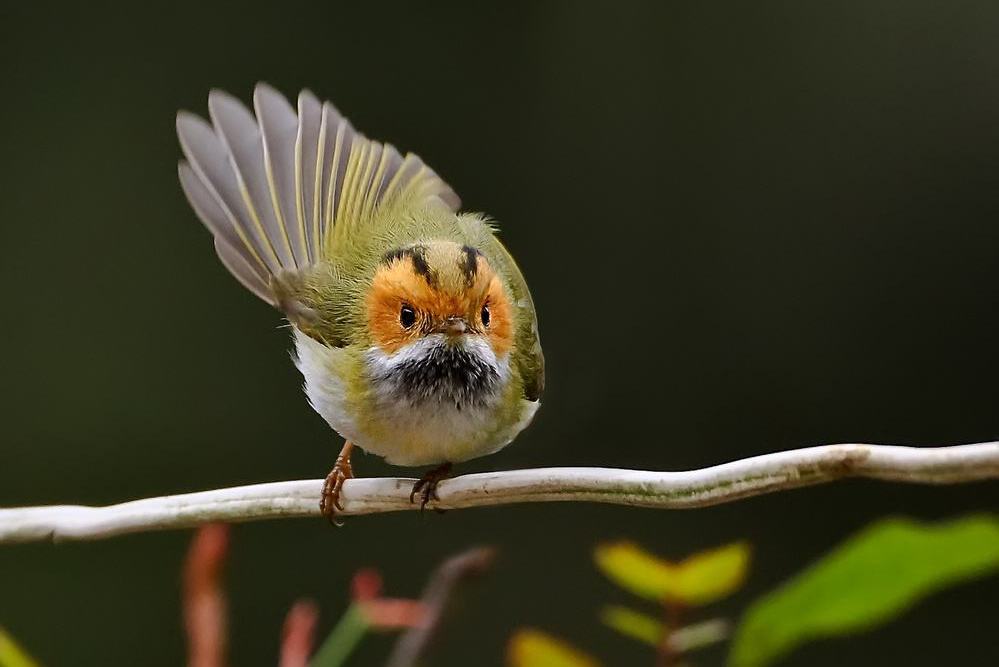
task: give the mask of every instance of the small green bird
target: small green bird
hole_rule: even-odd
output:
[[[257,296],[282,311],[291,325],[299,368],[310,404],[347,441],[325,483],[320,508],[332,521],[344,480],[353,476],[350,457],[354,445],[403,467],[439,464],[413,487],[426,505],[452,464],[499,451],[530,423],[537,409],[544,384],[544,363],[534,305],[523,276],[485,215],[459,212],[460,201],[450,187],[415,154],[401,155],[393,146],[366,139],[328,102],[321,103],[308,89],[299,93],[297,113],[282,95],[266,84],[257,84],[253,98],[256,117],[236,98],[215,89],[209,95],[210,123],[189,112],[177,113],[177,133],[186,159],[179,162],[179,179],[192,208],[212,233],[218,257],[235,278]]]

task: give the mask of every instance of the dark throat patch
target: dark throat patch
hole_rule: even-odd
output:
[[[500,387],[500,375],[497,369],[474,353],[459,346],[443,343],[434,347],[419,359],[409,360],[390,371],[377,375],[372,379],[379,383],[388,383],[396,397],[417,405],[429,403],[454,405],[458,410],[485,406],[494,398]]]

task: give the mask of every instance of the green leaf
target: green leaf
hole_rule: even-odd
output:
[[[602,609],[600,616],[602,622],[613,629],[626,636],[644,642],[653,646],[659,646],[664,638],[665,626],[661,621],[646,614],[621,606],[607,606]]]
[[[757,601],[746,613],[736,634],[729,659],[732,667],[756,667],[770,663],[799,645],[812,639],[838,636],[871,628],[889,621],[929,594],[950,585],[983,575],[999,568],[999,521],[993,516],[974,516],[939,524],[925,524],[903,519],[888,519],[870,526],[778,589]]]
[[[696,554],[676,564],[660,558],[629,542],[617,542],[598,546],[594,553],[597,566],[615,583],[637,595],[653,600],[690,606],[701,606],[715,601],[732,593],[743,584],[749,561],[749,546],[740,542]]]
[[[349,607],[317,651],[309,663],[310,667],[339,667],[344,664],[357,647],[369,630],[370,626],[358,604],[354,603]]]
[[[0,667],[38,667],[38,664],[24,651],[4,629],[0,626]]]
[[[579,651],[565,642],[540,631],[532,629],[521,629],[512,636],[508,645],[508,667],[599,667],[599,663],[593,658]]]

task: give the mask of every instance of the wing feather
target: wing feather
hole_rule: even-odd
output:
[[[269,279],[248,262],[243,254],[227,243],[221,237],[216,237],[214,242],[217,254],[225,267],[240,283],[254,294],[272,306],[279,306],[269,285]]]
[[[282,238],[290,248],[294,266],[302,268],[309,265],[308,253],[304,243],[304,220],[301,216],[297,201],[296,174],[296,149],[299,121],[295,111],[282,95],[266,84],[258,84],[254,92],[254,107],[259,120],[267,182],[269,186],[271,203]]]
[[[395,148],[390,144],[383,144],[379,160],[365,193],[361,214],[361,218],[368,218],[372,216],[379,203],[383,200],[383,195],[387,185],[398,169],[402,160]]]
[[[383,162],[384,168],[378,180],[377,189],[373,189],[371,198],[372,204],[386,199],[387,191],[389,184],[394,181],[396,175],[400,169],[403,163],[403,159],[395,147],[390,144],[386,144],[383,156]]]
[[[355,132],[351,126],[330,103],[324,103],[323,120],[325,143],[322,186],[324,214],[320,222],[319,233],[320,245],[322,245],[328,235],[327,228],[336,217],[347,172],[348,160],[355,140]]]
[[[197,116],[181,112],[177,118],[177,129],[180,142],[189,165],[203,186],[217,202],[232,226],[243,239],[249,254],[258,262],[271,269],[277,265],[269,263],[270,256],[264,251],[264,244],[253,229],[244,223],[248,217],[238,184],[226,157],[226,152],[209,124]],[[202,221],[212,229],[211,220],[202,216]],[[191,192],[185,188],[189,198],[193,198]]]
[[[306,246],[309,263],[314,262],[319,255],[314,243],[314,239],[319,238],[319,221],[322,213],[321,202],[322,147],[320,143],[321,139],[322,107],[318,99],[308,90],[303,90],[298,97],[298,110],[299,122],[295,148],[297,204],[300,208],[302,243]]]
[[[290,245],[274,214],[266,172],[264,152],[260,130],[254,117],[244,105],[231,95],[219,90],[211,90],[209,97],[209,113],[218,135],[227,148],[232,167],[237,177],[251,222],[266,240],[280,267],[294,267]]]
[[[306,89],[297,99],[297,112],[279,92],[262,82],[256,86],[253,97],[254,114],[243,103],[221,90],[211,90],[208,102],[211,124],[193,114],[178,112],[177,133],[186,159],[179,164],[179,178],[190,205],[213,234],[218,255],[228,270],[249,290],[272,305],[284,303],[275,296],[275,276],[288,285],[290,276],[333,257],[342,242],[362,230],[382,207],[403,201],[415,203],[437,199],[456,212],[461,202],[450,187],[414,154],[401,155],[393,146],[366,139],[328,102],[322,102]]]
[[[391,198],[395,195],[397,191],[405,186],[402,184],[409,182],[415,173],[418,172],[423,162],[413,154],[408,154],[405,158],[397,171],[386,186],[383,196],[387,199]]]
[[[369,147],[361,177],[356,188],[357,195],[353,201],[353,209],[351,213],[351,222],[369,219],[370,215],[366,210],[367,198],[372,189],[372,184],[383,153],[383,146],[377,143],[369,142]]]
[[[181,160],[178,165],[178,173],[182,188],[191,206],[215,237],[221,239],[233,248],[244,247],[249,251],[253,249],[244,241],[239,229],[225,211],[223,206],[214,194],[210,192],[187,161]],[[264,267],[254,254],[253,259],[258,266]]]

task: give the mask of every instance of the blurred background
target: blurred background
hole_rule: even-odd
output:
[[[0,121],[2,337],[0,504],[96,503],[248,483],[326,475],[341,442],[306,404],[278,315],[241,288],[224,270],[176,182],[175,110],[206,112],[207,90],[219,86],[248,100],[254,82],[265,79],[290,96],[304,86],[335,102],[363,132],[421,154],[461,194],[465,207],[494,215],[533,288],[548,362],[548,392],[535,424],[505,451],[461,466],[462,472],[557,464],[686,469],[798,446],[853,441],[934,446],[999,438],[996,384],[999,367],[999,5],[993,2],[876,1],[824,3],[507,3],[490,9],[457,3],[209,3],[180,0],[157,7],[150,3],[49,6],[9,2],[0,7]],[[596,609],[623,596],[592,567],[593,545],[624,536],[672,558],[740,538],[755,545],[748,587],[720,607],[732,614],[872,520],[889,513],[932,519],[999,507],[997,484],[934,488],[851,481],[702,510],[669,512],[574,504],[360,517],[336,531],[317,519],[235,526],[229,570],[233,664],[274,665],[283,616],[295,598],[313,596],[323,608],[322,635],[347,605],[349,577],[361,565],[381,568],[390,594],[415,595],[440,559],[472,544],[498,545],[500,563],[468,596],[435,653],[436,665],[501,664],[506,638],[522,624],[544,628],[618,664],[648,664],[647,650],[599,625]],[[79,544],[0,547],[0,623],[47,665],[177,665],[185,659],[177,584],[189,533],[171,531]],[[852,640],[811,644],[785,664],[939,664],[959,656],[964,664],[997,664],[999,582],[994,578],[939,594],[890,626]],[[361,475],[414,475],[363,455],[354,462]],[[356,664],[379,664],[391,641],[367,641]],[[720,650],[698,662],[720,664]]]

